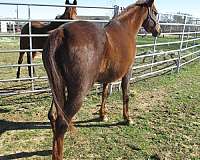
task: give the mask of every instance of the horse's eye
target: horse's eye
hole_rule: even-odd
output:
[[[155,11],[153,11],[153,14],[156,16],[159,14]]]

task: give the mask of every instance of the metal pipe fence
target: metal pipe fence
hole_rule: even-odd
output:
[[[160,14],[160,22],[163,32],[161,36],[157,38],[153,38],[150,34],[145,33],[142,28],[138,35],[137,45],[138,51],[132,71],[131,82],[154,76],[160,75],[164,73],[178,72],[187,64],[200,59],[200,19],[192,17],[192,16],[176,14]],[[70,22],[75,20],[44,19],[33,19],[31,16],[31,7],[65,7],[69,5],[55,5],[16,3],[0,3],[0,5],[17,6],[21,5],[23,6],[27,6],[28,17],[27,19],[17,18],[19,19],[11,18],[0,18],[0,22],[4,21],[11,22],[25,22],[29,24],[29,34],[22,34],[14,32],[12,33],[0,33],[0,96],[9,96],[19,94],[23,94],[47,92],[50,91],[48,84],[47,77],[40,57],[34,61],[32,59],[32,52],[42,52],[42,48],[33,48],[32,43],[32,37],[47,37],[49,34],[35,34],[31,33],[31,24],[33,21],[48,22]],[[30,52],[31,61],[30,64],[25,63],[21,64],[17,64],[17,60],[19,52]],[[119,10],[119,6],[111,7],[81,6],[75,6],[79,8],[90,8],[111,10],[113,14],[118,14]],[[19,48],[19,39],[22,37],[29,37],[29,49],[21,50]],[[115,89],[119,89],[122,82],[118,81],[110,84],[110,93]],[[22,78],[16,78],[16,73],[15,69],[18,67],[22,67]],[[98,24],[105,24],[110,20],[86,20]],[[27,71],[27,66],[31,66],[31,75],[29,78]],[[94,87],[99,90],[101,84],[95,84]],[[37,75],[33,75],[33,67],[35,67]]]

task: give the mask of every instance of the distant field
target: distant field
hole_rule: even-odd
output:
[[[93,94],[86,98],[83,106],[74,119],[76,130],[72,133],[67,133],[65,138],[64,157],[67,160],[92,160],[96,159],[123,160],[127,159],[132,160],[157,160],[161,159],[172,160],[182,159],[200,160],[200,68],[200,63],[198,62],[189,65],[182,69],[180,74],[176,74],[166,75],[138,82],[130,88],[130,111],[134,124],[130,126],[125,126],[119,123],[122,121],[122,106],[121,93],[116,92],[109,97],[107,105],[109,112],[109,121],[105,123],[92,121],[98,116],[94,113],[98,112],[100,101],[100,96]],[[51,156],[52,134],[47,117],[47,113],[51,102],[51,97],[47,94],[36,94],[32,95],[20,95],[8,97],[0,97],[0,160],[17,159],[33,159],[37,160],[45,159],[49,160]]]

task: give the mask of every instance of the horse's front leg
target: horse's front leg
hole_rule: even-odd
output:
[[[100,119],[103,121],[108,121],[108,119],[106,113],[107,113],[105,105],[107,97],[108,97],[108,83],[104,83],[103,86],[102,97],[102,101],[100,111],[99,109]]]
[[[123,101],[123,117],[125,121],[125,123],[130,124],[134,123],[133,122],[129,115],[128,107],[129,103],[129,92],[128,94],[129,84],[131,72],[131,68],[130,70],[122,79],[121,88],[122,86]]]

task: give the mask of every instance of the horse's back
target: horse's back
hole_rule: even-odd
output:
[[[72,23],[66,24],[63,26],[64,30],[65,38],[68,39],[68,44],[70,39],[70,46],[74,43],[75,45],[81,49],[88,47],[88,48],[95,47],[98,53],[98,49],[102,48],[101,44],[102,45],[104,45],[106,39],[106,35],[103,29],[102,29],[93,23],[84,21],[78,21]],[[97,54],[96,52],[95,54]]]

